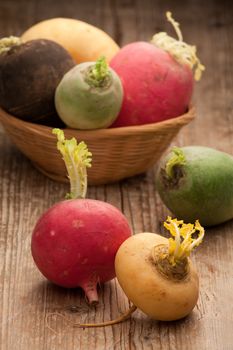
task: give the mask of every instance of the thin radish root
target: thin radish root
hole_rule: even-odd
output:
[[[134,305],[132,305],[126,312],[117,318],[113,320],[97,323],[77,323],[73,322],[65,316],[60,313],[56,312],[50,313],[47,314],[45,320],[46,327],[52,331],[57,334],[57,330],[56,332],[49,324],[49,318],[54,316],[59,317],[66,321],[66,322],[70,324],[70,326],[77,328],[93,328],[111,326],[125,321],[129,319],[133,312],[138,308]]]
[[[109,326],[123,322],[130,318],[131,314],[135,311],[136,311],[137,307],[134,305],[132,305],[124,314],[113,320],[108,321],[99,323],[91,323],[83,324],[81,323],[73,324],[74,327],[83,328],[89,328],[104,327]]]

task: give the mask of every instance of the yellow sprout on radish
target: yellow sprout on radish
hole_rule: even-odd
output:
[[[169,238],[169,260],[172,265],[176,265],[177,261],[184,259],[189,256],[191,251],[201,243],[204,236],[204,230],[197,219],[195,225],[191,224],[185,224],[182,220],[172,219],[169,216],[167,220],[164,224],[164,227],[169,230],[171,234],[174,238]],[[195,232],[199,231],[198,238],[193,238],[192,236]]]

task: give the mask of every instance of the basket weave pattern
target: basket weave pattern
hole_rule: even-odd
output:
[[[187,113],[181,116],[157,123],[140,126],[135,126],[94,130],[90,131],[83,131],[66,128],[64,131],[67,138],[74,137],[79,141],[85,141],[93,155],[92,167],[88,171],[88,184],[104,184],[120,180],[127,177],[142,173],[149,169],[159,158],[182,127],[187,124],[194,118],[195,114],[193,106]],[[65,165],[58,150],[56,148],[56,136],[52,134],[52,128],[23,121],[12,116],[0,109],[0,120],[12,141],[33,163],[39,170],[54,180],[63,181],[67,181]]]

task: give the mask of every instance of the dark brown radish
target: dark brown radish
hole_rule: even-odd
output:
[[[0,106],[9,113],[21,119],[32,122],[54,126],[64,126],[57,114],[55,109],[54,100],[55,89],[66,72],[72,68],[75,64],[69,53],[60,45],[50,40],[40,39],[30,41],[22,44],[21,39],[14,37],[0,39]]]

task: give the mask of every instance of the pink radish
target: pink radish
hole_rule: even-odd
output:
[[[112,127],[116,127],[134,125],[138,125],[157,122],[176,117],[186,112],[190,103],[193,91],[194,79],[199,80],[204,69],[196,55],[196,48],[183,42],[181,31],[179,29],[179,24],[173,20],[169,11],[167,15],[168,20],[173,24],[178,36],[178,41],[164,33],[159,33],[154,36],[151,43],[145,42],[135,42],[127,45],[120,50],[111,60],[110,65],[121,78],[124,91],[124,95],[122,107],[120,112]],[[195,70],[193,79],[192,68]]]
[[[34,260],[38,268],[45,277],[56,284],[65,287],[82,287],[90,304],[98,303],[97,284],[108,281],[115,277],[114,261],[116,253],[119,247],[131,234],[131,230],[125,217],[118,209],[111,205],[101,201],[89,199],[85,199],[87,184],[86,167],[90,167],[91,163],[91,154],[83,142],[78,144],[74,138],[70,140],[65,140],[63,131],[54,128],[54,133],[56,133],[58,138],[58,148],[62,154],[68,171],[71,184],[71,190],[70,199],[57,203],[43,214],[37,223],[33,231],[31,247]]]

